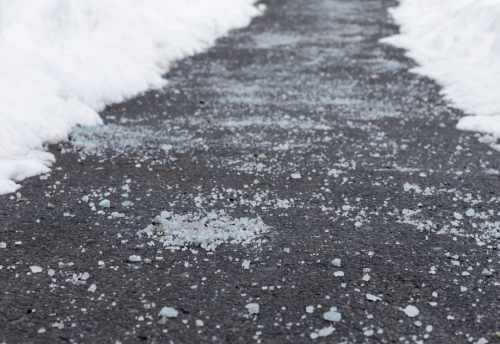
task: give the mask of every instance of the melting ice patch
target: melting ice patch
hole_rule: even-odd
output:
[[[145,229],[138,232],[139,236],[147,235],[148,238],[157,238],[163,245],[168,247],[199,246],[207,251],[214,250],[218,246],[225,244],[249,244],[253,242],[259,244],[266,241],[258,239],[262,233],[267,232],[267,227],[260,217],[253,219],[246,218],[232,219],[226,215],[224,210],[213,211],[205,215],[190,213],[186,215],[171,214],[170,212],[164,211],[153,219],[152,224]]]

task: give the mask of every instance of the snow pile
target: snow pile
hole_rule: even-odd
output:
[[[145,235],[149,238],[157,239],[165,246],[170,247],[199,246],[207,251],[214,250],[218,246],[225,243],[236,244],[249,244],[255,241],[260,245],[264,240],[257,239],[262,233],[267,232],[267,227],[260,217],[255,219],[242,218],[234,220],[230,218],[226,215],[224,209],[217,212],[213,211],[206,215],[190,213],[186,215],[179,215],[164,211],[158,216],[153,219],[153,223],[145,229],[138,232],[139,236]]]
[[[442,85],[445,98],[468,114],[475,115],[462,118],[456,127],[463,130],[471,130],[492,133],[500,138],[500,0],[401,0],[399,6],[390,10],[397,24],[401,25],[401,34],[382,39],[381,41],[409,50],[407,55],[417,61],[421,66],[413,69],[412,71],[435,79]]]
[[[97,113],[108,104],[119,102],[149,89],[163,86],[167,83],[162,77],[172,61],[199,52],[213,44],[216,38],[227,33],[231,29],[248,25],[251,18],[261,12],[253,4],[254,0],[96,0],[78,1],[56,0],[0,0],[0,98],[0,194],[14,191],[20,186],[14,183],[24,178],[49,171],[48,167],[54,162],[54,156],[43,151],[42,143],[51,143],[65,139],[74,125],[101,125],[102,121]]]

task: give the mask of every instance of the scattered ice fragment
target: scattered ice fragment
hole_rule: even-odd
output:
[[[171,214],[170,219],[164,219],[158,216],[153,219],[152,224],[137,233],[140,238],[144,235],[150,238],[155,235],[159,236],[158,241],[164,245],[162,246],[173,247],[199,246],[207,251],[215,250],[218,246],[225,243],[230,244],[249,244],[256,241],[259,245],[265,241],[257,238],[262,234],[269,230],[260,217],[253,219],[246,218],[232,219],[227,215],[224,209],[217,211],[214,210],[207,214],[198,213],[198,214],[189,213],[184,215]]]
[[[428,176],[424,173],[422,172],[418,175],[423,178],[427,177]]]
[[[299,173],[292,173],[291,175],[292,179],[299,179],[301,178],[301,174]]]
[[[374,331],[370,329],[371,330],[368,330],[364,331],[364,335],[368,337],[373,335],[374,333]]]
[[[307,306],[306,308],[306,312],[309,313],[313,313],[315,308],[313,307],[315,306]]]
[[[245,308],[247,308],[249,313],[252,314],[258,314],[259,312],[259,304],[255,303],[250,303],[245,306]]]
[[[49,269],[48,272],[49,277],[51,277],[55,275],[55,270],[51,269]]]
[[[89,197],[90,196],[86,195],[82,197],[82,201],[87,202],[89,201]]]
[[[463,286],[461,286],[460,289],[461,292],[463,292],[467,291],[468,288]]]
[[[340,267],[341,265],[341,259],[337,258],[332,261],[333,266]]]
[[[417,321],[414,322],[415,326],[420,327],[422,326],[422,322],[421,322],[417,320]]]
[[[460,220],[464,217],[460,214],[456,212],[454,212],[453,215],[455,219]]]
[[[178,316],[178,311],[171,307],[163,307],[159,313],[158,315],[159,317],[170,318],[174,318]]]
[[[171,213],[167,211],[162,211],[160,215],[161,219],[169,219],[171,215]]]
[[[6,243],[4,242],[0,242],[0,248],[6,248]]]
[[[433,326],[431,325],[427,325],[426,328],[427,333],[428,332],[432,332],[433,328]]]
[[[409,191],[413,189],[414,189],[416,193],[420,193],[421,191],[421,190],[419,186],[410,184],[408,182],[404,184],[404,191]]]
[[[465,213],[465,215],[469,217],[473,217],[475,214],[475,213],[474,209],[468,209]]]
[[[250,269],[250,265],[251,261],[249,260],[244,260],[242,263],[242,267],[245,269]]]
[[[141,257],[137,255],[133,255],[129,257],[129,261],[132,262],[137,262],[141,261]]]
[[[42,272],[42,268],[38,266],[30,266],[31,272],[33,273],[37,273]]]
[[[204,326],[204,324],[202,320],[196,320],[196,326],[200,327]]]
[[[321,337],[325,337],[333,333],[335,329],[336,328],[330,327],[325,327],[318,332],[318,336]]]
[[[367,299],[371,301],[375,301],[382,300],[381,298],[371,294],[367,293],[366,296]]]
[[[96,286],[95,284],[92,284],[88,289],[89,292],[95,292],[97,287]]]
[[[256,178],[253,182],[254,184],[258,184],[259,182],[258,178],[257,180]]]
[[[413,317],[417,316],[420,312],[419,311],[416,307],[412,305],[408,305],[405,309],[400,308],[400,310],[404,311],[408,317]]]
[[[363,281],[370,281],[371,278],[369,274],[365,274],[362,278]]]
[[[161,149],[165,151],[166,153],[173,148],[173,146],[169,144],[165,144],[161,146]]]
[[[284,252],[286,253],[290,253],[290,248],[284,248]]]
[[[110,201],[106,199],[102,200],[99,204],[99,206],[105,208],[109,208],[110,206]]]
[[[338,277],[343,276],[344,276],[344,272],[342,271],[336,271],[338,272],[334,272],[334,276]]]
[[[41,328],[36,332],[40,334],[41,334],[46,332],[45,328]]]
[[[86,280],[90,277],[89,273],[85,272],[81,277],[82,280]]]
[[[317,339],[319,335],[317,334],[319,333],[313,332],[310,334],[310,338],[313,339]]]
[[[325,313],[324,313],[323,317],[325,318],[323,319],[334,322],[339,322],[341,319],[341,313],[334,311],[330,311]]]
[[[103,266],[104,265],[104,261],[100,260],[98,263],[99,266]]]

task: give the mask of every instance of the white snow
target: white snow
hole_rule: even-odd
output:
[[[389,10],[400,28],[400,34],[382,39],[382,41],[408,50],[407,55],[421,65],[412,71],[435,79],[442,87],[445,98],[471,116],[461,118],[456,128],[464,130],[471,130],[494,134],[496,137],[500,137],[500,69],[500,2],[496,0],[401,0],[399,6]]]
[[[16,191],[19,186],[16,182],[30,176],[49,172],[49,167],[55,160],[53,155],[44,151],[43,144],[56,142],[65,139],[73,126],[103,124],[97,112],[109,104],[119,102],[147,90],[164,86],[167,82],[162,77],[173,61],[202,51],[212,45],[217,37],[224,35],[231,29],[248,25],[252,17],[262,12],[253,5],[254,0],[149,0],[139,1],[99,0],[77,1],[55,0],[0,0],[0,55],[3,59],[0,68],[0,194]]]

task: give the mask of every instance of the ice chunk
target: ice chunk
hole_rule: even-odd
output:
[[[344,272],[342,271],[336,271],[338,272],[334,272],[334,276],[339,277],[344,276]]]
[[[326,320],[334,322],[339,322],[341,319],[341,314],[335,311],[329,311],[323,314],[323,318]]]
[[[453,215],[455,219],[459,220],[463,219],[463,217],[460,213],[454,212]]]
[[[95,292],[97,287],[96,286],[95,284],[92,284],[88,289],[89,292]]]
[[[381,298],[371,294],[367,293],[366,296],[367,299],[371,301],[375,301],[382,300]]]
[[[318,337],[318,333],[314,332],[313,332],[310,334],[310,338],[313,339],[317,339]]]
[[[110,201],[106,199],[102,200],[99,204],[99,206],[105,208],[109,208],[110,206]]]
[[[55,275],[55,270],[51,269],[48,270],[48,275],[51,277]]]
[[[301,174],[299,173],[292,173],[291,175],[292,179],[299,179],[301,178]]]
[[[0,248],[6,248],[6,246],[7,246],[5,242],[0,242]]]
[[[337,258],[333,260],[332,263],[333,266],[340,267],[341,265],[341,259]]]
[[[313,313],[315,308],[313,307],[315,306],[307,306],[306,308],[306,312],[309,313]]]
[[[371,278],[369,274],[365,274],[362,278],[363,281],[368,281],[366,282],[370,281]]]
[[[473,217],[475,214],[475,213],[474,209],[468,209],[465,213],[465,215],[469,217]]]
[[[416,306],[410,305],[408,305],[405,309],[399,308],[409,317],[413,317],[417,316],[420,313]]]
[[[200,327],[204,326],[204,324],[202,320],[196,320],[196,326]]]
[[[31,272],[33,273],[37,273],[42,272],[42,268],[38,266],[30,266]]]
[[[129,261],[132,262],[137,262],[141,261],[141,257],[137,255],[133,255],[129,257]]]
[[[482,272],[483,275],[487,277],[491,276],[493,274],[493,270],[491,270],[491,271],[485,268]]]
[[[159,313],[158,315],[159,317],[170,318],[174,318],[178,316],[178,311],[171,307],[163,307]]]
[[[89,273],[85,272],[81,277],[81,280],[86,280],[90,277]]]
[[[245,306],[245,308],[247,308],[249,313],[252,314],[258,314],[259,312],[259,304],[255,303],[250,303]]]
[[[167,152],[173,148],[173,146],[169,144],[165,144],[161,146],[161,149],[165,151],[166,152]]]
[[[89,201],[89,197],[90,196],[86,195],[82,197],[82,201],[87,202]]]
[[[321,337],[325,337],[331,334],[335,331],[335,328],[331,327],[325,327],[318,332],[318,336]]]
[[[244,260],[242,263],[242,267],[245,269],[250,269],[250,265],[251,261],[249,260]]]
[[[169,219],[171,215],[171,213],[167,211],[162,211],[160,215],[161,219]]]

